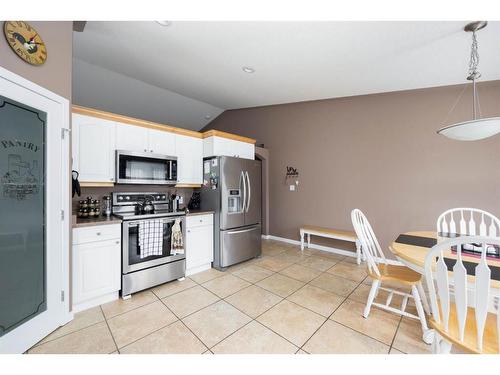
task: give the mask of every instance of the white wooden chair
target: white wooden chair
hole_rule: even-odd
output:
[[[500,353],[500,342],[499,338],[500,326],[500,316],[498,310],[499,294],[493,295],[490,287],[491,279],[491,271],[487,263],[486,255],[488,248],[492,245],[500,245],[500,239],[476,236],[468,237],[463,236],[445,241],[435,245],[427,255],[424,266],[426,279],[430,294],[432,316],[429,320],[429,324],[435,331],[433,346],[433,353],[449,353],[453,344],[463,350],[474,353]],[[475,280],[471,279],[467,274],[462,257],[462,245],[473,243],[481,246],[481,257],[478,264],[475,268]],[[451,272],[449,271],[444,260],[446,253],[453,246],[457,246],[456,261]],[[496,312],[490,312],[495,310],[494,299],[496,299]]]
[[[433,332],[428,328],[420,294],[424,295],[421,281],[422,275],[403,265],[393,265],[388,263],[369,222],[363,213],[358,209],[354,209],[351,213],[351,220],[357,236],[361,244],[366,261],[368,273],[372,280],[372,284],[363,315],[367,319],[372,305],[391,312],[415,319],[420,320],[423,333],[423,340],[428,344],[433,343]],[[411,288],[411,294],[390,288],[380,287],[384,281],[389,281],[393,284],[400,284],[402,288]],[[379,289],[385,290],[389,293],[385,304],[373,302]],[[409,298],[413,298],[417,309],[418,316],[406,311],[407,303]],[[392,307],[391,304],[394,293],[403,297],[401,308]],[[426,298],[422,299],[426,304]]]
[[[437,232],[444,234],[452,234],[473,236],[476,235],[492,237],[500,237],[500,220],[492,214],[483,210],[472,208],[453,208],[444,212],[438,217],[437,224]]]

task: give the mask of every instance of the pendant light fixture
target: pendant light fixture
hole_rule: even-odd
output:
[[[479,59],[478,46],[476,32],[487,26],[487,21],[478,21],[467,24],[464,28],[464,31],[472,33],[472,45],[467,80],[472,81],[472,112],[473,120],[457,123],[441,128],[437,133],[445,136],[451,139],[465,141],[472,141],[487,138],[500,133],[500,117],[485,118],[481,118],[479,99],[476,84],[477,79],[479,79],[481,75],[478,69]],[[463,90],[455,104],[450,111],[452,111],[463,93]]]

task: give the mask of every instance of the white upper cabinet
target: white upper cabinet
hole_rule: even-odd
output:
[[[255,147],[253,143],[245,142],[218,136],[211,136],[203,139],[203,157],[222,156],[241,157],[239,158],[252,159],[252,161],[255,157]]]
[[[176,136],[174,133],[165,131],[150,129],[143,127],[125,124],[121,123],[117,123],[116,132],[116,150],[122,150],[153,153],[174,156],[175,154],[175,140]]]
[[[149,151],[153,153],[166,155],[171,156],[176,156],[176,134],[171,132],[149,129],[148,133],[149,139]]]
[[[117,123],[116,132],[116,150],[123,150],[141,152],[148,152],[150,151],[148,142],[149,138],[149,129],[142,127]]]
[[[181,135],[176,135],[176,155],[178,159],[178,184],[202,184],[203,175],[202,170],[203,148],[203,139]]]
[[[104,119],[76,114],[72,114],[73,163],[73,168],[79,172],[79,180],[82,182],[115,182],[115,123]]]

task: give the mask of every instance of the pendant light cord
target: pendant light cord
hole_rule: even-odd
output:
[[[467,87],[465,84],[461,92],[455,101],[453,105],[449,111],[448,112],[443,122],[445,125],[450,115],[454,110],[458,104],[464,93]]]

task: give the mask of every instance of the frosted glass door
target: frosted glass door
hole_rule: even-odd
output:
[[[47,302],[45,196],[45,161],[46,113],[0,96],[0,337],[47,310]]]

